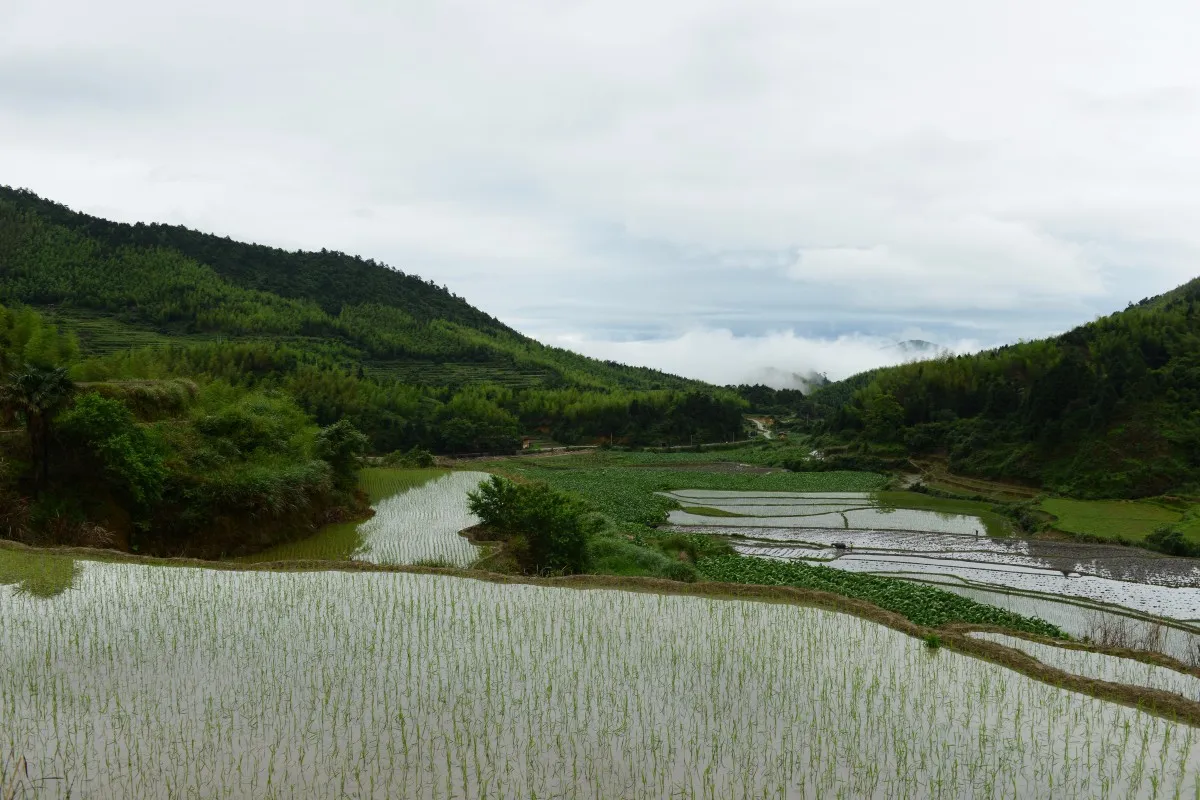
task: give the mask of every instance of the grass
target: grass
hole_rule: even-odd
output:
[[[1184,517],[1180,511],[1149,501],[1102,500],[1092,501],[1052,498],[1043,501],[1038,508],[1055,518],[1054,527],[1067,533],[1084,534],[1112,540],[1125,539],[1135,541],[1142,540],[1159,526],[1180,522]],[[1182,527],[1185,537],[1200,544],[1200,520],[1190,520]]]
[[[652,526],[665,522],[669,510],[678,507],[674,501],[653,494],[657,492],[684,489],[725,489],[729,490],[814,492],[831,491],[864,492],[881,489],[887,479],[874,473],[843,472],[745,474],[728,473],[684,472],[665,469],[608,467],[582,469],[530,460],[513,459],[485,463],[482,468],[519,480],[544,481],[555,488],[574,492],[618,522]]]

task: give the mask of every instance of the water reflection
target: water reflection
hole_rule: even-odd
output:
[[[41,598],[52,598],[73,587],[81,569],[76,561],[68,557],[15,550],[0,549],[0,585],[15,585],[17,594]]]

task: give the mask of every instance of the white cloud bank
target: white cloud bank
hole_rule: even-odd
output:
[[[647,339],[645,347],[611,344],[632,359],[670,357],[678,370],[711,375],[709,363],[661,341],[684,329],[728,348],[724,359],[787,368],[766,353],[807,355],[834,375],[842,362],[865,365],[858,346],[872,336],[917,325],[940,341],[1001,341],[1058,331],[1183,282],[1200,272],[1200,127],[1200,3],[1160,0],[1132,7],[1116,0],[930,0],[920,3],[814,0],[532,0],[528,3],[225,0],[179,5],[153,0],[9,0],[0,6],[0,180],[113,219],[172,222],[279,246],[357,252],[443,283],[477,306],[532,333],[567,331],[582,343]]]
[[[671,339],[628,341],[595,340],[569,335],[549,337],[551,343],[592,357],[648,366],[722,385],[760,382],[778,388],[805,388],[812,375],[823,374],[831,380],[838,380],[875,367],[903,363],[918,357],[897,346],[897,339],[856,335],[845,335],[830,339],[799,337],[792,331],[776,332],[761,336],[737,336],[727,330],[693,330]],[[980,350],[979,342],[960,341],[950,345],[937,343],[942,352],[965,353]]]

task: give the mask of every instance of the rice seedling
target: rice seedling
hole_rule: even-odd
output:
[[[478,519],[467,509],[467,493],[488,477],[486,473],[437,470],[366,469],[362,471],[361,484],[371,498],[375,515],[365,522],[330,525],[305,540],[285,544],[239,560],[258,563],[304,559],[329,560],[356,560],[374,563],[401,564],[435,563],[459,567],[470,565],[478,556],[477,548],[457,533],[477,523]]]
[[[1195,729],[1130,708],[1075,694],[944,648],[932,659],[922,641],[856,617],[802,606],[616,591],[497,585],[451,577],[379,573],[239,572],[84,562],[72,589],[47,599],[0,586],[0,753],[21,753],[31,774],[62,776],[41,786],[38,797],[666,797],[1043,798],[1194,797],[1200,765]]]
[[[1200,678],[1174,670],[1123,657],[1059,647],[993,632],[975,632],[972,636],[997,642],[1024,652],[1045,663],[1071,673],[1094,679],[1159,689],[1175,693],[1193,700],[1200,700]]]

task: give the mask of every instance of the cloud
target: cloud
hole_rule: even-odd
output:
[[[113,219],[173,222],[277,246],[356,252],[427,277],[531,334],[618,343],[641,338],[647,356],[706,331],[753,358],[788,330],[813,353],[853,355],[848,344],[919,326],[939,341],[1004,341],[1059,331],[1195,277],[1200,261],[1200,93],[1200,57],[1189,34],[1200,24],[1200,6],[1176,0],[1132,16],[1115,0],[890,3],[769,0],[640,3],[618,0],[508,5],[469,0],[433,4],[222,0],[184,6],[142,0],[17,2],[0,13],[0,180]]]
[[[792,331],[776,332],[761,336],[737,336],[728,330],[692,330],[671,339],[622,341],[588,339],[575,335],[547,337],[551,343],[597,358],[650,366],[675,374],[685,375],[722,385],[760,382],[778,388],[807,388],[815,375],[823,375],[834,381],[876,367],[902,363],[917,358],[908,349],[897,347],[897,339],[856,335],[845,335],[827,339],[798,336]],[[949,345],[936,342],[944,352],[964,353],[981,350],[979,342],[963,340]],[[909,330],[910,338],[917,338],[922,332]]]

